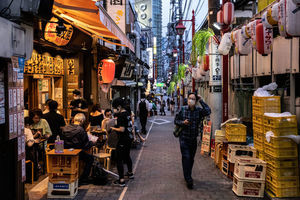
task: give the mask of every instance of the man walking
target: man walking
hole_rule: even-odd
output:
[[[182,157],[182,164],[184,176],[188,189],[193,189],[192,168],[193,168],[194,158],[197,148],[197,136],[199,135],[198,130],[199,125],[200,125],[205,117],[210,115],[211,111],[209,107],[200,97],[198,100],[195,93],[190,93],[188,96],[188,106],[183,106],[178,114],[175,118],[175,124],[179,126],[183,127],[182,131],[179,137],[180,146]],[[201,107],[196,106],[196,101],[199,100]]]
[[[137,108],[137,112],[140,119],[141,126],[142,128],[141,133],[146,134],[146,128],[147,120],[149,109],[149,103],[147,99],[146,98],[145,94],[141,94],[141,99],[138,104]]]

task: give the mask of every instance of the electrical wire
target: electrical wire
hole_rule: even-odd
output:
[[[8,6],[3,8],[0,12],[0,15],[4,15],[7,10],[9,10],[9,14],[8,14],[9,16],[11,12],[10,7],[12,4],[14,0],[11,0],[11,1]]]

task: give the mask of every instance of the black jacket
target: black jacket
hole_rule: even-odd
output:
[[[44,114],[43,118],[46,119],[50,127],[52,134],[48,141],[52,143],[56,140],[57,135],[59,135],[61,138],[61,127],[64,127],[66,125],[63,116],[53,111],[47,112],[49,113]]]
[[[62,134],[62,138],[64,141],[64,146],[66,149],[70,148],[87,150],[93,146],[92,142],[90,141],[89,140],[87,133],[82,127],[78,125],[71,124],[63,128]]]

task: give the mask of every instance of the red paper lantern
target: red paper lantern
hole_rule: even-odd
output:
[[[234,4],[231,2],[226,2],[223,7],[223,14],[224,24],[228,25],[232,24],[232,23],[234,19]]]
[[[107,83],[111,83],[113,81],[115,74],[115,62],[110,59],[104,59],[99,63],[98,70],[98,80],[100,84]]]
[[[205,54],[207,55],[204,55],[203,60],[203,67],[204,71],[208,71],[209,69],[209,55]]]
[[[260,54],[265,55],[269,54],[272,52],[273,36],[273,29],[271,28],[266,27],[263,23],[259,23],[256,27],[256,46],[257,50]]]
[[[225,24],[224,23],[223,16],[223,11],[221,10],[219,10],[217,14],[217,22],[221,25]]]

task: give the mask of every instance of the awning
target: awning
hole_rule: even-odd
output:
[[[115,79],[112,84],[112,86],[119,86],[132,87],[136,86],[136,82],[129,80],[121,80]]]
[[[95,1],[89,0],[55,0],[53,8],[53,13],[64,20],[76,27],[86,32],[88,32],[94,36],[104,41],[115,45],[122,46],[126,46],[134,52],[135,50],[134,46],[132,43],[108,14],[102,6],[99,6],[99,8],[95,5]],[[108,39],[120,40],[121,44],[110,41]]]

